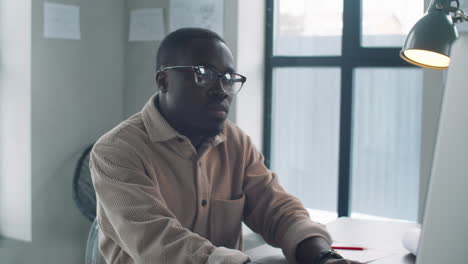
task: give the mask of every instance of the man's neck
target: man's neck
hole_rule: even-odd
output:
[[[199,150],[202,144],[205,139],[206,138],[201,136],[197,136],[195,137],[188,137],[191,143],[197,151]]]
[[[167,122],[180,134],[183,135],[189,139],[194,148],[198,151],[203,142],[206,138],[206,136],[204,135],[200,135],[191,133],[182,127],[178,126],[177,122],[171,121],[170,117],[169,119],[169,115],[164,109],[164,107],[161,107],[158,96],[156,97],[153,103],[154,105]]]

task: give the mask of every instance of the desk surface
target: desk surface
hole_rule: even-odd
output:
[[[365,220],[348,218],[344,217],[336,220],[326,225],[334,240],[342,244],[359,245],[370,248],[392,251],[392,255],[371,262],[374,264],[415,264],[415,257],[404,248],[401,243],[403,235],[410,229],[420,225],[416,223],[395,221]],[[249,256],[253,256],[253,260],[259,263],[272,263],[285,264],[287,263],[282,255],[281,250],[266,245],[246,251]]]

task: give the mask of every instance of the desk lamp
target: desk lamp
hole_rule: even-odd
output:
[[[450,63],[450,51],[452,45],[458,37],[458,33],[454,23],[460,23],[464,21],[468,21],[468,16],[460,8],[460,4],[459,0],[432,0],[430,5],[425,15],[413,26],[406,39],[400,54],[402,58],[410,63],[423,67],[434,69],[447,69]]]

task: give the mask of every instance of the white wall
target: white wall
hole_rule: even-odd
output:
[[[253,142],[259,150],[262,150],[263,132],[263,112],[264,82],[265,28],[265,1],[260,1],[238,0],[237,29],[237,59],[238,71],[248,77],[245,85],[237,96],[236,101],[236,123],[252,138]]]
[[[30,105],[31,95],[31,83],[30,74],[31,60],[30,56],[31,42],[31,3],[27,0],[17,0],[15,1],[0,1],[0,163],[0,235],[23,240],[31,240],[31,151],[30,146],[31,138],[31,109]]]
[[[43,0],[25,1],[20,2],[32,4],[32,9],[15,10],[7,20],[12,23],[25,23],[24,27],[32,27],[28,35],[14,41],[17,49],[25,53],[25,57],[30,59],[30,65],[19,65],[17,79],[31,84],[28,90],[30,97],[19,94],[9,94],[8,101],[17,105],[30,106],[30,119],[19,117],[17,111],[1,112],[17,123],[30,122],[31,157],[32,203],[32,243],[23,248],[0,249],[1,263],[84,263],[84,250],[90,224],[79,212],[72,199],[72,180],[74,168],[81,151],[100,136],[121,121],[123,116],[124,45],[123,41],[124,1],[109,0],[91,1],[67,0],[53,2],[79,5],[81,13],[81,40],[43,39]],[[9,82],[7,89],[17,90],[23,87]],[[5,138],[9,141],[11,137],[3,134],[2,144]],[[22,163],[24,157],[17,156],[16,160]],[[7,177],[1,175],[3,180],[16,174],[10,173]],[[19,0],[1,2],[11,4]],[[16,194],[12,198],[17,199],[20,194]],[[18,216],[14,221],[22,221]],[[24,165],[16,167],[22,169]]]
[[[124,117],[126,118],[141,110],[151,96],[157,91],[154,80],[155,74],[155,60],[157,49],[161,41],[128,42],[128,24],[130,12],[133,10],[143,8],[164,8],[166,26],[168,22],[168,14],[169,0],[135,0],[133,1],[125,1],[125,16],[126,25],[124,26],[125,68],[125,86],[123,95],[124,103]]]

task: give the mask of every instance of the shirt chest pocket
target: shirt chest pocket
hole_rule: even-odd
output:
[[[233,200],[226,200],[212,199],[210,211],[210,224],[211,222],[210,231],[211,231],[210,238],[211,242],[216,246],[222,246],[235,249],[240,249],[242,233],[241,231],[245,199],[244,193],[240,198]]]

